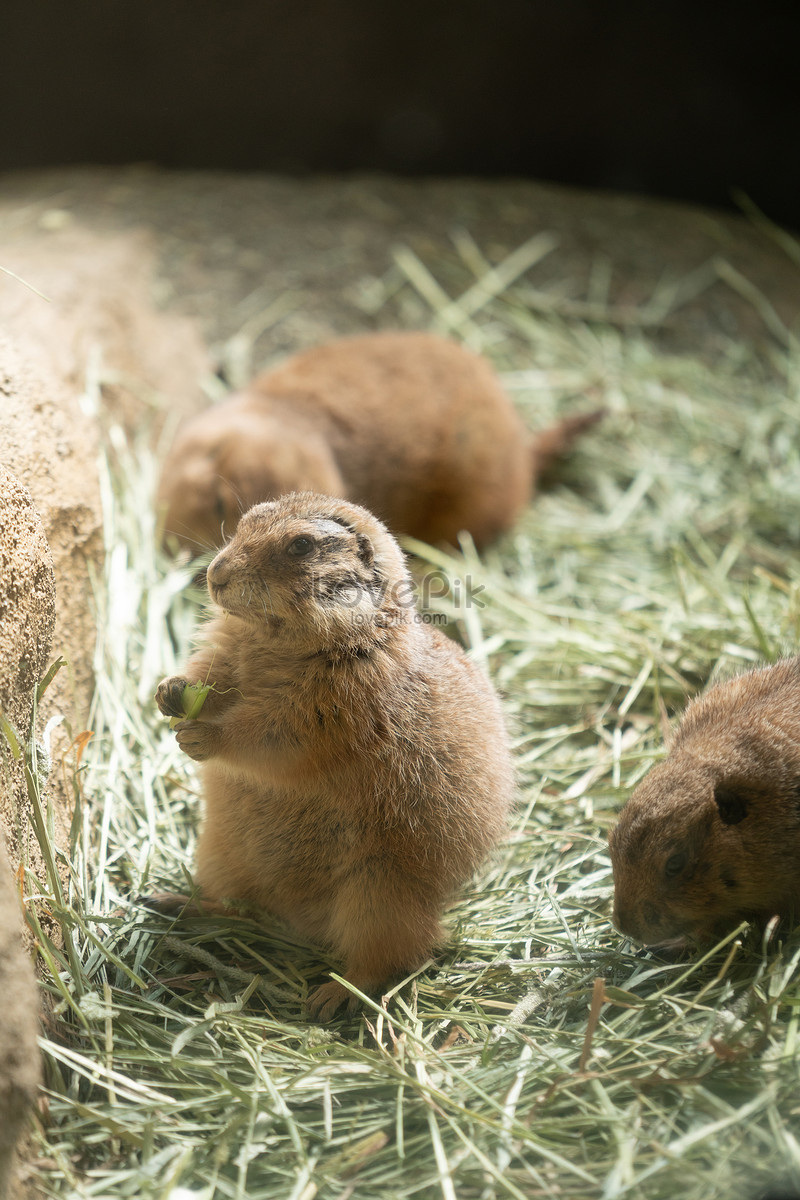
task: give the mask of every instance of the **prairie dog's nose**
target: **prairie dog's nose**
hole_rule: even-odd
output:
[[[620,907],[615,903],[613,908],[612,917],[612,923],[616,929],[623,933],[625,933],[630,923],[630,915],[627,909]]]
[[[640,923],[633,908],[627,904],[615,902],[612,914],[612,923],[619,932],[626,936],[639,940],[639,929]]]
[[[225,552],[221,552],[212,560],[207,569],[207,580],[209,585],[220,586],[224,586],[229,580],[232,572],[232,568],[229,555]]]

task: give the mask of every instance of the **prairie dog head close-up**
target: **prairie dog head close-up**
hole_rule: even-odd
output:
[[[253,625],[280,629],[284,635],[321,644],[379,637],[380,631],[408,622],[412,607],[412,586],[401,550],[385,526],[362,507],[312,493],[291,493],[277,500],[256,505],[244,514],[231,541],[208,566],[207,579],[210,596],[221,609]]]
[[[609,840],[614,877],[614,923],[620,931],[648,945],[684,940],[709,941],[746,919],[765,920],[774,915],[791,915],[800,909],[800,658],[748,672],[713,687],[688,705],[665,761],[655,766],[631,795]]]

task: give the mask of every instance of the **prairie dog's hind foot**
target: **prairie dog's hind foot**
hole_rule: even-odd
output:
[[[306,1008],[310,1019],[324,1023],[328,1022],[343,1007],[347,1016],[353,1016],[364,1006],[363,995],[379,1002],[388,990],[403,980],[413,968],[408,965],[403,967],[396,963],[378,971],[369,970],[349,969],[342,978],[362,995],[358,995],[337,980],[332,979],[314,988],[307,997]],[[417,956],[417,967],[430,966],[430,959],[426,962]]]
[[[309,995],[307,1001],[307,1007],[310,1018],[324,1024],[330,1021],[339,1009],[346,1005],[346,1016],[352,1016],[356,1014],[362,1002],[359,997],[350,992],[344,985],[335,980],[331,980],[314,989]]]
[[[159,892],[135,896],[134,901],[141,906],[166,916],[229,916],[238,915],[236,909],[222,901],[207,899],[202,896],[168,892]]]

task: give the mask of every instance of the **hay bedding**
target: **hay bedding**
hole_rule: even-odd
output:
[[[414,545],[420,560],[463,582],[436,602],[502,689],[516,741],[521,783],[513,835],[452,912],[452,940],[440,958],[359,1018],[321,1028],[301,1020],[302,1000],[324,965],[318,950],[244,918],[172,921],[145,911],[133,898],[154,887],[183,885],[192,862],[198,799],[195,775],[151,701],[155,683],[181,661],[199,610],[186,573],[157,555],[154,517],[141,497],[152,494],[158,463],[148,451],[109,429],[104,484],[108,559],[94,594],[100,632],[91,744],[78,742],[66,769],[77,800],[70,845],[49,850],[69,863],[70,887],[59,892],[52,875],[43,899],[64,930],[64,949],[38,933],[53,1010],[46,1029],[47,1104],[38,1135],[37,1184],[46,1195],[85,1197],[399,1198],[590,1197],[751,1197],[800,1189],[800,1079],[797,1066],[799,935],[782,929],[763,939],[743,927],[710,952],[671,962],[628,945],[609,926],[611,882],[605,836],[623,799],[662,752],[663,721],[710,678],[797,647],[800,616],[800,459],[797,344],[759,292],[748,296],[770,332],[767,356],[733,342],[714,364],[658,354],[643,329],[711,280],[680,281],[644,314],[615,313],[594,293],[589,310],[566,312],[526,289],[524,277],[542,239],[492,269],[474,246],[468,302],[454,305],[439,280],[450,275],[404,250],[369,299],[375,312],[391,293],[427,303],[432,327],[457,334],[492,357],[533,426],[589,397],[610,411],[604,426],[587,439],[566,471],[568,483],[541,497],[512,536],[480,561],[466,542],[459,558]],[[484,606],[455,606],[468,580]],[[747,286],[717,270],[717,286]]]

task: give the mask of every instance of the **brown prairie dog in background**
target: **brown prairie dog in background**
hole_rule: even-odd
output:
[[[508,530],[533,493],[535,481],[600,414],[572,416],[535,436],[528,432],[488,362],[450,340],[420,332],[387,332],[340,339],[299,354],[255,378],[245,390],[193,417],[180,429],[163,468],[157,501],[165,513],[165,530],[194,552],[218,546],[233,533],[241,512],[256,503],[292,491],[309,490],[348,499],[369,508],[396,534],[407,534],[427,542],[457,544],[458,533],[467,529],[481,548]]]
[[[424,963],[441,940],[441,912],[504,832],[513,792],[513,771],[499,701],[486,677],[449,638],[420,621],[411,603],[410,581],[400,549],[385,527],[361,507],[306,492],[258,505],[243,515],[233,539],[207,568],[208,591],[221,611],[201,629],[202,643],[180,676],[162,681],[155,698],[164,715],[181,715],[181,693],[188,680],[215,683],[198,718],[175,726],[180,748],[203,765],[205,816],[198,847],[196,879],[206,901],[244,900],[285,920],[299,933],[329,946],[343,959],[346,979],[369,994]],[[316,988],[309,1001],[312,1014],[325,1020],[352,995],[335,981]]]
[[[652,769],[627,802],[609,839],[615,886],[614,922],[623,933],[647,944],[659,944],[688,937],[703,942],[722,934],[744,919],[766,920],[773,915],[800,915],[800,658],[791,658],[770,667],[753,670],[715,686],[687,706],[666,760]]]

